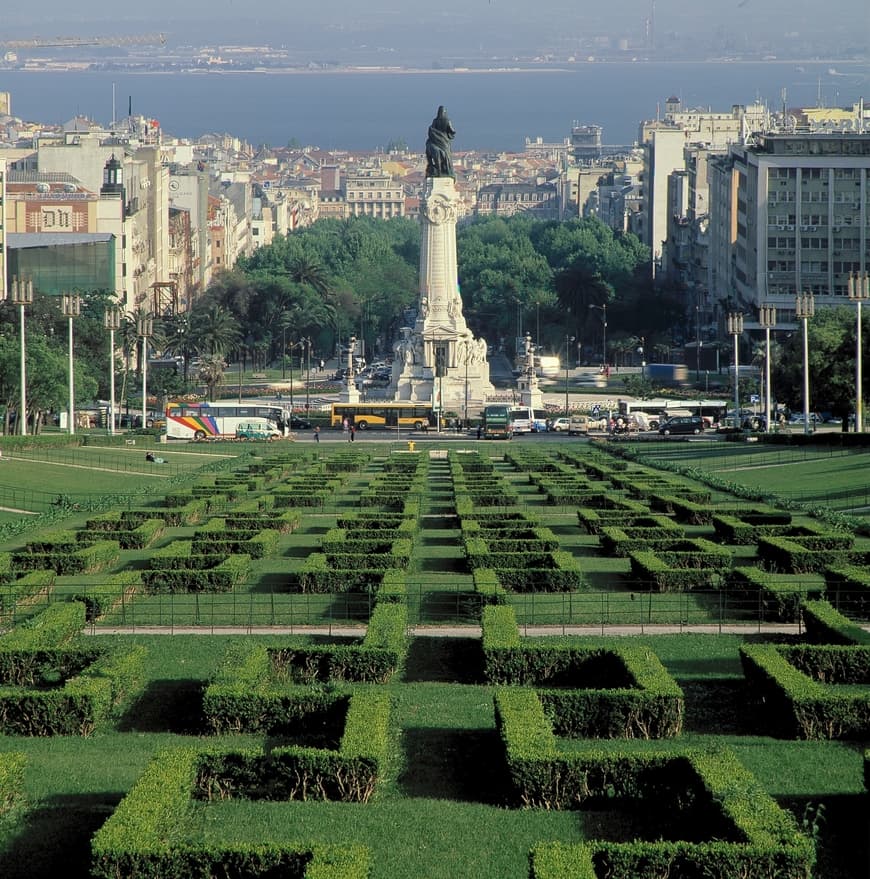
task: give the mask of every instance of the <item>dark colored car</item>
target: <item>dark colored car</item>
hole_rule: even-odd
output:
[[[704,428],[703,419],[699,416],[674,416],[661,423],[658,430],[659,434],[666,436],[672,435],[689,434],[697,435],[703,432]]]
[[[311,422],[307,420],[294,415],[291,418],[289,426],[291,430],[307,430],[312,428]]]

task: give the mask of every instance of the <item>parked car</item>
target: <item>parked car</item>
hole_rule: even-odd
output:
[[[312,426],[310,421],[299,417],[295,415],[293,415],[290,420],[289,428],[292,430],[306,430],[311,429]]]
[[[245,440],[270,440],[279,436],[277,432],[270,430],[267,422],[251,422],[239,424],[236,429],[235,434],[236,439]]]
[[[588,433],[590,426],[590,419],[585,415],[572,415],[569,420],[568,431],[569,435],[576,435],[582,433]]]
[[[557,432],[565,432],[569,431],[570,418],[566,417],[560,417],[552,420],[549,430]]]
[[[663,436],[692,434],[697,435],[703,432],[704,428],[703,419],[699,416],[677,416],[666,419],[659,427],[658,433]]]

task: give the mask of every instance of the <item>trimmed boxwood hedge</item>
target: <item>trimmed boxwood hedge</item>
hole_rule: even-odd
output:
[[[757,595],[761,612],[765,620],[781,622],[795,622],[799,619],[802,604],[808,598],[820,598],[826,590],[821,584],[801,580],[791,575],[774,574],[758,567],[742,566],[728,572],[726,581],[728,590],[733,591],[753,593]]]
[[[298,575],[292,576],[288,585],[297,587],[302,593],[321,593],[372,592],[377,591],[387,571],[381,568],[336,569],[325,553],[312,553],[306,558]]]
[[[805,602],[802,608],[804,625],[806,630],[807,637],[811,642],[829,644],[848,644],[870,645],[870,633],[860,627],[834,608],[829,602],[822,600]]]
[[[252,841],[211,846],[194,843],[184,836],[188,820],[192,817],[195,786],[200,775],[201,753],[191,749],[168,749],[157,754],[111,816],[93,838],[91,845],[91,876],[95,879],[131,879],[149,876],[164,879],[185,879],[220,875],[255,876],[278,875],[292,879],[367,879],[370,873],[370,855],[365,847],[310,845],[293,840]]]
[[[106,614],[120,602],[131,597],[142,585],[141,573],[137,571],[122,571],[92,585],[84,587],[72,595],[72,600],[81,602],[85,605],[87,622],[92,622]]]
[[[841,532],[825,532],[817,534],[797,534],[787,537],[758,537],[758,555],[764,565],[770,569],[790,573],[805,573],[820,572],[829,567],[837,567],[860,559],[864,561],[864,553],[853,553],[851,549],[854,539],[854,535]]]
[[[47,594],[51,592],[57,576],[54,570],[34,570],[15,579],[6,586],[0,589],[0,612],[8,612],[14,609],[18,602],[37,595],[43,591]]]
[[[528,808],[568,809],[617,803],[667,814],[669,826],[682,828],[689,839],[708,837],[709,841],[636,841],[623,843],[592,840],[577,850],[564,844],[550,851],[549,846],[536,848],[533,857],[540,855],[541,874],[532,864],[532,875],[545,879],[575,879],[575,873],[559,873],[560,868],[579,869],[579,877],[606,876],[612,879],[665,876],[759,879],[810,879],[816,858],[813,840],[801,833],[793,816],[779,807],[730,750],[649,752],[591,750],[560,752],[540,701],[532,690],[499,689],[495,695],[496,723],[504,748],[514,802]],[[590,875],[588,853],[595,869]]]
[[[632,576],[650,589],[661,592],[680,591],[698,588],[709,588],[715,584],[723,571],[727,570],[732,565],[732,556],[729,550],[703,539],[677,541],[673,548],[657,551],[629,551]]]
[[[142,646],[105,650],[99,647],[77,647],[72,643],[84,624],[85,606],[76,602],[55,605],[0,638],[0,724],[0,733],[7,735],[44,736],[57,735],[88,735],[134,690],[142,676],[145,650]],[[47,686],[45,680],[53,675],[61,681],[61,685]]]
[[[605,738],[659,738],[679,735],[683,726],[684,704],[683,693],[658,659],[648,648],[637,646],[624,639],[597,639],[589,645],[572,638],[520,639],[512,607],[485,607],[483,613],[483,642],[485,676],[490,683],[542,687],[537,693],[557,735],[568,737]]]
[[[188,555],[167,556],[165,560],[186,559],[188,565],[175,568],[171,566],[149,569],[141,573],[143,585],[148,593],[175,592],[227,592],[248,579],[251,571],[251,557],[246,554],[207,556],[192,556],[188,547]],[[202,560],[202,567],[195,566],[198,559]]]
[[[830,596],[836,603],[838,607],[865,618],[870,614],[870,571],[866,567],[854,565],[839,565],[825,569],[824,574]]]
[[[59,544],[56,548],[46,551],[33,551],[17,552],[13,554],[13,566],[16,571],[23,572],[34,570],[50,569],[61,575],[98,572],[116,564],[120,558],[120,547],[117,541],[109,540],[96,542],[88,546]]]
[[[763,712],[766,730],[779,737],[809,739],[864,739],[870,737],[870,687],[864,687],[863,691],[844,690],[817,682],[796,666],[786,646],[773,644],[754,644],[740,646],[741,661],[747,681]],[[817,668],[821,665],[832,666],[830,652],[836,648],[824,646],[816,647],[806,646],[801,655],[801,661],[805,668]],[[865,669],[865,678],[859,682],[867,684],[868,650],[861,647],[842,647],[838,649],[860,652],[858,665]],[[812,652],[824,654],[820,661],[809,663]],[[838,664],[841,669],[844,664],[841,658]]]

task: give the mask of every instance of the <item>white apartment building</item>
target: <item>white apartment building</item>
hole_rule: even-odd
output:
[[[363,170],[345,175],[343,190],[348,214],[352,216],[368,216],[384,219],[405,215],[405,194],[401,183],[393,179],[392,175],[378,170]]]
[[[162,163],[158,144],[145,143],[135,136],[122,136],[106,131],[67,132],[59,137],[40,138],[37,142],[37,163],[40,174],[64,173],[79,181],[84,189],[92,193],[100,193],[95,224],[89,231],[114,234],[116,243],[115,271],[117,296],[120,305],[129,312],[150,305],[155,285],[169,282],[168,171]],[[112,180],[107,178],[111,166]]]
[[[762,304],[776,305],[781,321],[793,320],[795,294],[800,291],[814,292],[817,306],[847,302],[848,274],[870,269],[870,134],[850,133],[764,134],[745,146],[732,145],[728,155],[711,161],[709,172],[711,201],[711,290],[725,307],[755,309]]]
[[[685,168],[684,149],[688,144],[702,144],[711,149],[726,149],[729,144],[739,142],[743,139],[747,110],[736,104],[728,114],[703,110],[683,110],[679,98],[671,97],[665,104],[664,118],[640,123],[639,142],[643,150],[644,165],[642,174],[644,213],[639,233],[652,252],[652,274],[659,275],[661,265],[663,246],[668,236],[668,178],[671,173]]]

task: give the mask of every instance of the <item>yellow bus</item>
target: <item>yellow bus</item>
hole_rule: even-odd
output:
[[[352,424],[358,430],[393,428],[399,429],[403,428],[419,430],[435,424],[432,403],[410,402],[391,402],[379,401],[352,403],[337,402],[332,404],[331,415],[331,426],[341,428],[347,419],[348,426]]]

